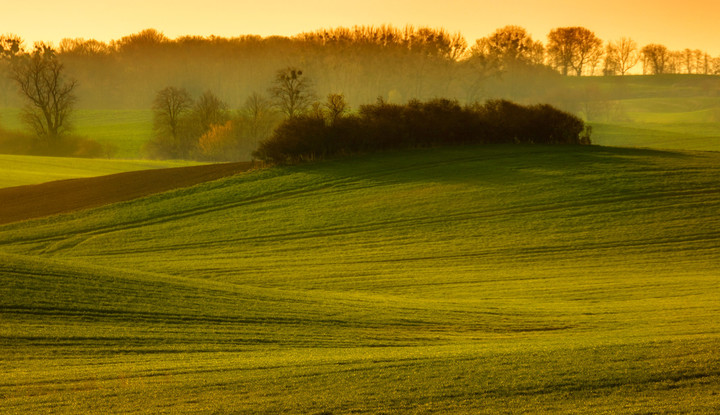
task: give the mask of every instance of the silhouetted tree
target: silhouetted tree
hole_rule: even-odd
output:
[[[523,27],[516,26],[507,26],[497,30],[489,36],[477,40],[475,45],[471,49],[471,56],[486,60],[489,64],[501,70],[506,70],[521,65],[527,65],[542,64],[544,56],[544,48],[541,42],[533,40]]]
[[[295,117],[306,111],[314,100],[314,94],[311,81],[305,76],[302,70],[294,67],[288,67],[278,71],[275,77],[273,85],[269,91],[275,105],[279,110],[289,118]]]
[[[68,118],[72,112],[76,97],[74,93],[77,82],[72,79],[66,79],[63,65],[57,58],[53,49],[46,44],[38,43],[30,54],[16,54],[11,60],[11,75],[26,102],[22,115],[23,120],[39,137],[49,140],[53,140],[57,138],[68,129]]]
[[[586,65],[602,53],[602,41],[591,31],[582,27],[566,27],[554,29],[549,33],[548,37],[547,52],[553,67],[559,69],[563,75],[568,75],[570,68],[574,70],[577,76],[581,76]]]
[[[344,94],[331,93],[327,95],[327,100],[324,106],[328,123],[333,124],[348,110],[348,106],[345,100]]]
[[[665,73],[666,66],[667,62],[670,57],[670,53],[665,45],[655,44],[648,44],[641,49],[641,52],[643,60],[643,72],[645,73],[649,72],[653,74],[661,74]]]

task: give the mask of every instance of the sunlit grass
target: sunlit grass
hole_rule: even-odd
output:
[[[185,166],[199,164],[194,162],[182,161],[125,160],[115,159],[95,159],[27,156],[5,155],[0,154],[0,188],[5,187],[35,184],[57,180],[97,176],[128,171]]]
[[[5,411],[12,413],[184,413],[429,413],[715,413],[720,405],[720,283],[720,154],[591,147],[492,146],[400,152],[265,170],[90,211],[0,227],[0,366],[5,374],[0,386]]]

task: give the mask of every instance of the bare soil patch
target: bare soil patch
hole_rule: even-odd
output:
[[[8,223],[85,209],[133,199],[178,188],[187,187],[201,183],[218,179],[251,169],[255,166],[250,162],[238,162],[174,168],[134,171],[96,177],[63,180],[34,185],[0,188],[0,224]]]

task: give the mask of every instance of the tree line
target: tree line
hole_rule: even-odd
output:
[[[356,104],[372,102],[379,94],[394,103],[443,96],[469,102],[489,98],[487,84],[499,76],[522,79],[529,74],[551,78],[550,73],[568,75],[623,75],[632,71],[650,74],[671,73],[720,74],[720,58],[695,49],[673,51],[656,44],[640,46],[631,39],[625,38],[604,42],[588,29],[581,27],[553,28],[544,43],[533,38],[520,26],[507,26],[469,44],[461,34],[428,27],[358,26],[351,28],[324,29],[288,37],[239,36],[235,38],[187,36],[170,39],[156,30],[149,29],[106,43],[91,39],[63,39],[53,50],[79,84],[77,91],[81,106],[96,108],[147,108],[153,99],[146,91],[156,91],[167,85],[180,85],[197,95],[208,89],[216,91],[235,109],[259,86],[271,82],[275,69],[293,65],[303,67],[313,78],[321,95],[342,90],[349,102]],[[0,55],[7,58],[28,52],[20,37],[7,35],[0,38]],[[520,100],[539,100],[539,92],[507,85],[504,97]],[[0,106],[16,106],[17,100],[11,85],[4,76],[0,83]]]

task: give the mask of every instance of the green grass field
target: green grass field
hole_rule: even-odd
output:
[[[143,146],[152,136],[152,110],[102,110],[80,109],[73,114],[72,123],[74,133],[95,140],[104,145],[109,145],[115,150],[113,157],[124,159],[136,159],[143,157],[142,150]],[[20,110],[15,108],[2,108],[0,112],[0,125],[10,130],[21,130],[25,129],[20,120]]]
[[[468,413],[708,413],[720,410],[720,154],[594,147],[490,146],[391,153],[259,171],[98,209],[0,227],[0,393],[3,413]]]
[[[0,188],[40,183],[73,178],[91,177],[129,171],[187,166],[200,163],[184,161],[121,160],[50,157],[5,155],[0,154]]]

